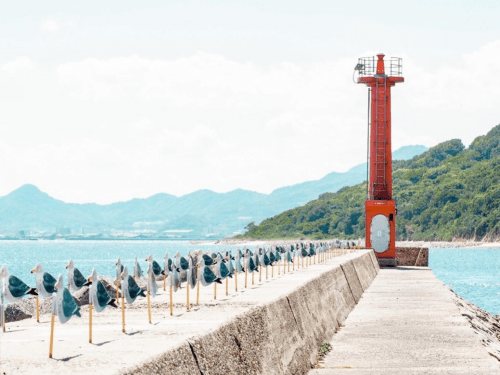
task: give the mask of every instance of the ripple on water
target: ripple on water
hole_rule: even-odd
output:
[[[171,258],[179,251],[183,256],[191,250],[198,249],[217,251],[236,249],[238,246],[227,246],[191,244],[187,241],[59,241],[0,241],[0,266],[6,265],[12,275],[16,275],[29,285],[34,286],[35,282],[34,277],[30,272],[38,262],[42,265],[44,269],[55,277],[61,273],[66,281],[67,270],[65,268],[70,258],[74,261],[76,267],[86,276],[90,275],[92,269],[96,268],[98,274],[110,277],[115,277],[115,263],[118,257],[122,259],[122,264],[128,266],[130,273],[133,268],[135,256],[137,256],[143,271],[147,271],[147,263],[145,259],[150,253],[163,267],[163,260],[166,252]]]
[[[492,314],[496,315],[500,314],[500,249],[480,249],[476,248],[472,249],[444,249],[436,248],[430,250],[429,265],[437,277],[452,288],[460,296]]]

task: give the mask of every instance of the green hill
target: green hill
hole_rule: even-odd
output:
[[[491,130],[487,135],[476,138],[467,150],[459,139],[444,142],[409,160],[393,162],[393,188],[398,210],[397,221],[397,236],[399,240],[450,240],[455,238],[492,240],[500,238],[500,124]],[[342,188],[335,193],[327,193],[301,207],[289,210],[266,220],[257,226],[250,223],[245,234],[239,237],[263,239],[308,237],[317,239],[333,237],[350,238],[364,237],[364,202],[366,198],[366,182],[354,186]]]

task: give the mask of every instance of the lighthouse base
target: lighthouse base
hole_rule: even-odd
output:
[[[379,258],[377,259],[380,267],[395,267],[397,266],[397,262],[396,259],[392,258]]]
[[[367,200],[365,203],[366,225],[366,248],[372,248],[375,252],[380,266],[396,267],[397,263],[396,258],[395,235],[395,228],[396,204],[394,200]]]

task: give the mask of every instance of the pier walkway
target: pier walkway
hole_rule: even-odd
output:
[[[358,304],[348,317],[340,331],[335,334],[331,342],[332,350],[324,359],[323,368],[310,370],[309,375],[324,375],[343,374],[356,375],[451,374],[500,374],[500,366],[498,361],[489,355],[481,345],[470,325],[460,313],[452,298],[452,294],[434,275],[430,268],[401,267],[393,269],[381,269],[377,277],[363,295]]]

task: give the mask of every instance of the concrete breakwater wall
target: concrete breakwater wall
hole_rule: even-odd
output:
[[[249,308],[225,322],[216,328],[183,341],[173,348],[120,372],[124,374],[246,374],[306,374],[316,360],[316,355],[321,344],[331,339],[338,328],[345,320],[378,273],[379,267],[374,252],[370,250],[361,250],[344,256],[332,259],[326,263],[316,266],[297,283],[293,283],[287,288],[276,289],[271,296],[263,297],[261,301],[254,299],[247,301]]]
[[[429,255],[429,249],[421,247],[396,247],[396,257],[397,265],[400,266],[428,267]]]

